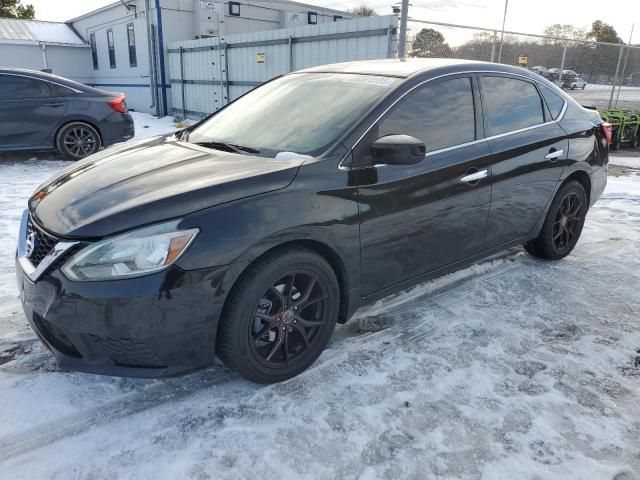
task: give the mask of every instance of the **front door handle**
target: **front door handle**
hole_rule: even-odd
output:
[[[66,104],[63,102],[50,102],[52,103],[47,103],[46,106],[53,107],[62,107]]]
[[[486,170],[481,170],[467,175],[461,178],[459,182],[470,183],[476,182],[487,177],[488,175],[488,170],[484,169]]]
[[[551,160],[555,160],[563,156],[564,155],[564,151],[562,149],[560,150],[553,150],[548,153],[545,157],[545,159]]]

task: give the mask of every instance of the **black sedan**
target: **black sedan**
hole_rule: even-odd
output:
[[[526,70],[495,64],[434,59],[422,61],[372,61],[324,66],[290,74],[269,82],[185,131],[115,147],[71,166],[35,191],[24,214],[17,253],[17,277],[27,319],[63,368],[114,375],[153,377],[178,374],[211,364],[216,354],[227,364],[258,383],[288,379],[309,367],[324,349],[337,322],[345,322],[358,307],[409,286],[465,266],[513,245],[523,244],[534,256],[557,261],[570,253],[578,242],[588,211],[606,187],[610,127],[595,112],[584,109],[547,80]]]
[[[134,137],[134,122],[127,109],[126,99],[123,94],[103,91],[51,74],[29,70],[0,68],[0,152],[27,150],[46,150],[55,149],[70,160],[77,160],[98,152],[100,148],[128,140]]]

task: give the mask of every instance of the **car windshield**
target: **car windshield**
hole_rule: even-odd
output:
[[[266,84],[245,95],[194,129],[184,138],[190,143],[270,157],[282,152],[290,152],[307,155],[318,155],[338,140],[370,108],[401,81],[397,78],[367,75],[319,73],[291,74]]]

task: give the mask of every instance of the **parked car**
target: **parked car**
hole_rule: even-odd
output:
[[[576,77],[569,83],[569,87],[571,90],[580,89],[584,90],[587,86],[587,82],[582,79],[580,76]]]
[[[546,78],[547,78],[549,70],[546,67],[542,66],[535,66],[530,68],[531,71]]]
[[[132,118],[128,113],[125,95],[96,89],[65,78],[42,72],[20,69],[0,68],[0,152],[24,150],[44,150],[55,149],[70,160],[77,160],[97,152],[103,147],[134,138],[134,126]]]
[[[610,130],[595,111],[586,110],[550,82],[521,68],[489,63],[439,59],[370,61],[321,66],[282,76],[252,91],[201,122],[178,133],[132,142],[99,153],[65,169],[34,192],[23,215],[17,253],[17,280],[27,319],[64,369],[127,376],[155,377],[178,374],[211,364],[216,354],[247,378],[261,383],[286,380],[308,368],[324,349],[337,322],[345,322],[358,307],[425,280],[466,266],[505,248],[522,244],[535,256],[556,261],[571,253],[580,236],[588,210],[605,190]]]
[[[573,79],[579,75],[575,71],[568,69],[563,69],[561,81],[563,88],[568,88]],[[555,82],[560,79],[560,68],[549,68],[546,77],[549,81]]]

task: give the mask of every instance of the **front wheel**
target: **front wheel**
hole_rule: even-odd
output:
[[[294,246],[275,250],[259,260],[244,273],[230,294],[224,309],[218,333],[216,351],[226,365],[239,371],[245,378],[260,383],[272,383],[286,380],[304,371],[318,358],[331,337],[337,320],[340,304],[339,285],[333,269],[323,257],[305,248]]]
[[[63,127],[59,132],[56,138],[56,146],[58,151],[67,158],[71,160],[79,160],[95,153],[98,152],[101,146],[101,139],[99,134],[95,128],[83,122],[73,122]]]
[[[556,195],[547,214],[545,221],[538,237],[524,245],[525,249],[534,256],[552,260],[562,259],[572,251],[577,243],[583,228],[588,207],[588,200],[583,186],[578,181],[571,181],[563,186]]]

